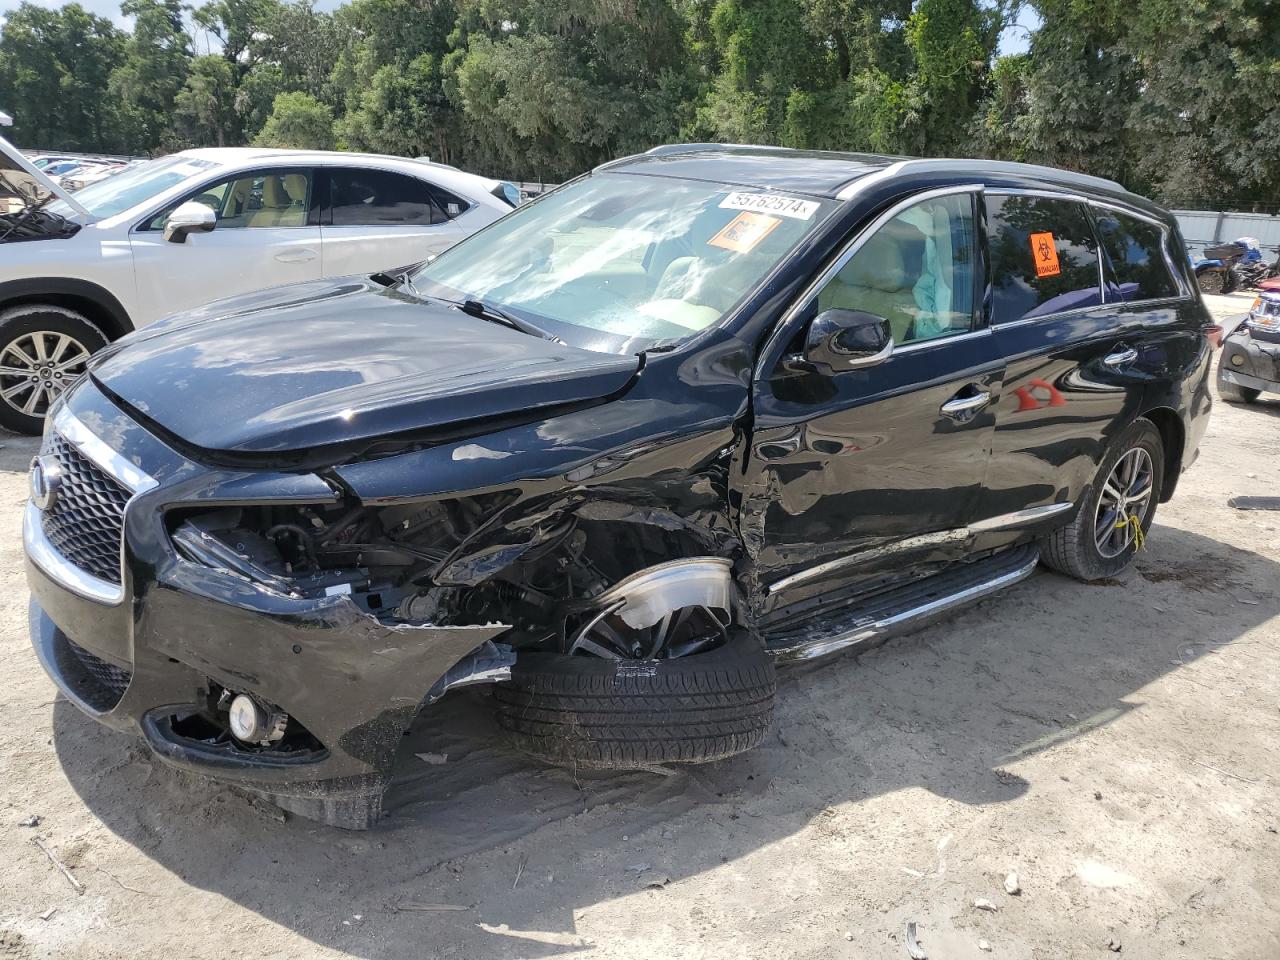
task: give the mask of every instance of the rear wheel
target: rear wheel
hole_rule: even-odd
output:
[[[85,370],[90,356],[107,343],[106,335],[84,316],[72,310],[49,304],[31,304],[11,308],[0,313],[0,425],[19,433],[38,435],[43,428],[45,414],[58,395]]]
[[[1223,357],[1219,364],[1216,382],[1218,393],[1223,400],[1230,403],[1249,403],[1257,399],[1261,393],[1258,389],[1243,387],[1226,379],[1222,363],[1226,359]]]
[[[1116,575],[1131,562],[1149,530],[1161,492],[1164,469],[1163,448],[1159,432],[1149,420],[1139,419],[1124,431],[1100,466],[1095,479],[1072,523],[1049,534],[1041,540],[1041,559],[1050,568],[1087,582]]]

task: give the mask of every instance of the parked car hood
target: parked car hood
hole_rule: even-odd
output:
[[[449,306],[415,300],[363,278],[299,284],[218,302],[134,333],[98,355],[90,365],[93,379],[116,399],[175,439],[203,450],[307,460],[317,451],[383,439],[424,439],[461,429],[488,432],[497,420],[544,415],[546,408],[597,402],[625,388],[641,367],[638,356],[593,352],[552,342],[473,317]]]
[[[27,160],[20,150],[0,136],[0,199],[16,199],[27,205],[39,206],[53,199],[63,200],[86,222],[92,219],[87,210],[82,206],[65,190]]]

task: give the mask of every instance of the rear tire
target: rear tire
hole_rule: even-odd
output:
[[[107,338],[99,328],[77,311],[50,304],[27,304],[0,311],[0,425],[19,433],[38,436],[43,430],[45,414],[53,400],[85,370],[89,357],[108,343]]]
[[[1227,380],[1224,376],[1222,365],[1220,360],[1217,374],[1216,383],[1217,389],[1221,398],[1228,403],[1243,404],[1252,402],[1258,398],[1261,392],[1257,389],[1243,387]]]
[[[509,682],[495,686],[497,720],[517,748],[552,762],[583,767],[625,769],[668,763],[705,762],[729,757],[760,744],[772,722],[775,691],[774,667],[759,640],[750,631],[731,629],[727,643],[709,652],[662,660],[621,660],[547,653],[520,654]]]
[[[1131,530],[1116,527],[1108,521],[1108,505],[1113,499],[1110,491],[1118,487],[1117,470],[1122,461],[1140,466],[1146,464],[1149,480],[1146,495],[1129,503],[1121,503],[1124,515],[1137,514],[1144,538],[1151,525],[1161,493],[1164,471],[1163,445],[1158,429],[1147,419],[1138,419],[1121,434],[1102,463],[1072,522],[1041,539],[1041,559],[1049,568],[1086,582],[1112,577],[1128,566],[1136,553],[1138,539]],[[1108,533],[1113,530],[1120,531],[1109,538]]]

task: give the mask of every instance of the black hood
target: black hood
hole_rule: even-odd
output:
[[[246,454],[292,454],[389,437],[429,437],[470,423],[481,434],[486,421],[536,415],[539,409],[597,402],[623,389],[639,370],[640,358],[588,351],[548,341],[479,319],[447,306],[417,301],[358,278],[296,285],[215,303],[140,331],[100,354],[91,365],[92,377],[113,396],[181,441],[204,450]]]

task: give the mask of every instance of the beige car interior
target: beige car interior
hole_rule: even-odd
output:
[[[872,235],[818,295],[818,311],[835,308],[868,312],[888,319],[895,343],[902,344],[968,330],[971,312],[954,310],[953,291],[958,259],[952,242],[957,219],[966,216],[968,199],[943,198],[912,207],[892,219]]]
[[[262,200],[260,208],[249,212],[245,222],[247,227],[303,227],[306,221],[307,179],[306,174],[269,174],[263,177]],[[247,180],[237,182],[236,186],[248,184]]]

